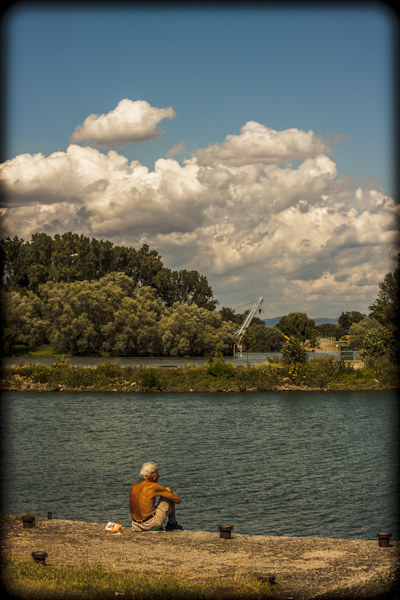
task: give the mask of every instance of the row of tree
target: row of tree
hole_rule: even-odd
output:
[[[149,286],[155,289],[157,295],[166,306],[171,306],[176,302],[194,304],[213,311],[217,303],[213,296],[213,292],[205,276],[194,270],[174,271],[164,267],[160,256],[156,250],[150,250],[147,244],[138,250],[132,247],[115,246],[110,242],[69,232],[52,237],[44,233],[33,234],[31,240],[26,242],[16,236],[0,240],[0,258],[3,268],[3,278],[1,284],[5,289],[25,292],[29,290],[38,293],[40,285],[48,282],[59,283],[64,282],[71,283],[77,281],[98,281],[106,275],[115,272],[122,273],[131,278],[137,287]]]
[[[33,235],[29,243],[16,237],[0,240],[0,248],[4,274],[2,284],[3,350],[8,355],[18,345],[29,346],[52,345],[56,350],[78,354],[109,352],[119,355],[130,356],[147,354],[181,356],[219,352],[231,353],[235,331],[248,313],[238,314],[227,306],[216,312],[217,303],[206,278],[196,271],[173,271],[163,266],[160,255],[146,245],[139,249],[115,246],[109,242],[69,233],[52,237],[42,233]],[[379,285],[378,297],[371,307],[368,316],[356,311],[341,313],[337,324],[318,325],[304,313],[291,313],[281,318],[276,327],[267,327],[263,321],[254,317],[242,343],[249,350],[263,352],[282,350],[286,336],[316,346],[318,337],[340,337],[349,332],[354,348],[377,356],[389,353],[396,360],[399,356],[399,288],[400,270],[398,265],[394,273],[389,273]]]
[[[224,321],[218,313],[199,306],[195,303],[190,304],[177,302],[167,307],[158,296],[155,289],[149,286],[137,287],[135,280],[119,272],[111,273],[96,281],[50,282],[40,285],[37,293],[30,290],[23,294],[16,291],[2,291],[3,325],[3,347],[6,354],[12,353],[13,347],[20,345],[30,347],[49,345],[59,351],[85,355],[107,352],[122,356],[152,355],[193,356],[216,352],[226,353],[231,350],[234,339],[233,333],[235,326]]]

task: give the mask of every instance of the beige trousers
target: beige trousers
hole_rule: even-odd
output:
[[[167,516],[172,512],[172,508],[171,503],[166,500],[160,499],[157,505],[155,515],[151,518],[144,522],[140,522],[138,523],[132,519],[132,529],[135,531],[153,531],[161,528]]]

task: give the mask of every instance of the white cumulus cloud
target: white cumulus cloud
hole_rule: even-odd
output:
[[[153,107],[146,101],[141,100],[133,101],[129,99],[123,99],[118,103],[117,107],[106,114],[91,114],[84,121],[82,125],[78,125],[69,140],[76,143],[85,141],[89,144],[99,147],[124,146],[128,143],[139,142],[158,137],[160,133],[157,129],[157,125],[166,118],[172,119],[177,116],[172,107],[162,108]]]
[[[194,152],[194,156],[198,164],[209,165],[218,162],[233,165],[240,165],[261,163],[266,164],[280,164],[292,160],[303,160],[310,157],[314,157],[330,150],[321,137],[317,136],[311,131],[306,132],[294,128],[281,131],[276,131],[254,121],[249,121],[241,129],[239,135],[227,135],[225,141]]]
[[[344,310],[360,310],[365,313],[377,296],[379,283],[395,263],[399,206],[370,181],[361,183],[357,188],[349,178],[338,178],[336,166],[319,136],[293,129],[278,132],[251,121],[243,127],[239,136],[228,136],[224,142],[197,151],[181,165],[171,157],[158,159],[152,172],[138,161],[130,162],[114,149],[104,154],[97,149],[71,144],[65,152],[57,152],[49,156],[22,154],[0,165],[0,177],[7,201],[3,209],[3,228],[6,235],[17,235],[27,240],[33,233],[43,231],[51,235],[71,231],[137,247],[145,243],[159,251],[166,266],[176,269],[196,269],[207,276],[221,305],[233,306],[263,295],[268,317],[301,310],[312,316],[338,316]]]

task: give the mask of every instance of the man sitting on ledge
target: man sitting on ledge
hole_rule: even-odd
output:
[[[154,462],[148,462],[143,465],[139,475],[143,480],[132,485],[130,492],[130,510],[132,518],[132,528],[136,531],[146,531],[163,530],[163,524],[167,516],[169,517],[165,531],[181,530],[182,526],[178,525],[175,516],[175,505],[181,502],[179,496],[171,491],[170,487],[165,487],[158,483],[159,474],[157,466]],[[155,500],[156,496],[161,496],[156,507]]]

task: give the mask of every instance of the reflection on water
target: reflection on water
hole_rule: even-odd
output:
[[[216,531],[220,523],[232,523],[237,533],[375,539],[379,531],[391,531],[394,539],[398,539],[396,459],[398,455],[398,407],[396,394],[389,392],[295,392],[200,394],[152,394],[24,393],[4,393],[2,431],[6,453],[2,471],[3,507],[19,507],[24,499],[26,509],[35,508],[40,517],[52,511],[54,517],[98,522],[117,521],[129,527],[128,494],[144,461],[155,460],[161,473],[160,482],[169,486],[181,496],[182,502],[178,507],[178,519],[187,529]]]

